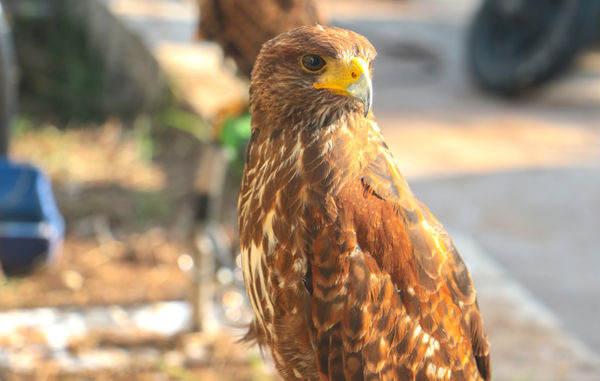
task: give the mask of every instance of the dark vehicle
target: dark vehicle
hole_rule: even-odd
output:
[[[470,69],[476,82],[485,89],[507,96],[517,95],[544,83],[564,71],[579,53],[588,46],[597,34],[600,21],[600,0],[485,0],[473,19],[469,32],[467,47]]]

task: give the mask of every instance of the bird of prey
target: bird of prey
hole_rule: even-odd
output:
[[[324,22],[323,16],[319,14],[315,0],[200,0],[200,21],[197,32],[199,37],[215,41],[222,47],[226,55],[234,59],[241,75],[248,77],[250,73],[255,60],[263,43],[281,33],[302,25],[311,25]]]
[[[489,347],[470,274],[448,234],[425,206],[415,198],[399,171],[376,123],[371,109],[372,97],[371,76],[375,50],[365,37],[350,31],[316,25],[294,29],[265,43],[254,66],[250,83],[251,133],[238,204],[239,222],[244,280],[254,316],[248,336],[269,349],[279,373],[287,380],[491,380]]]

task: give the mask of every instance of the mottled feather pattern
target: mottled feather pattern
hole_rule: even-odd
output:
[[[304,26],[265,43],[254,69],[251,84],[252,133],[238,204],[245,285],[254,313],[252,330],[260,344],[268,348],[281,375],[287,380],[490,380],[489,348],[470,275],[448,234],[424,205],[417,200],[402,177],[371,113],[365,119],[360,103],[350,97],[317,90],[311,85],[314,78],[298,68],[298,56],[308,52],[338,59],[357,56],[372,64],[376,52],[364,37],[342,29]]]

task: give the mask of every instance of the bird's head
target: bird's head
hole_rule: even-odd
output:
[[[352,112],[368,116],[372,102],[372,64],[376,51],[366,38],[353,32],[338,28],[317,25],[300,27],[282,34],[264,44],[253,68],[250,89],[250,102],[253,113],[257,111],[269,114],[269,119],[277,123],[290,121],[294,124],[305,123],[313,127],[322,127],[334,121],[345,113]]]

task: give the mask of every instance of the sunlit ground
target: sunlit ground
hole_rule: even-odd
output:
[[[6,374],[7,380],[26,379],[34,373],[49,376],[76,374],[73,379],[132,379],[152,379],[158,375],[184,379],[222,380],[227,379],[267,379],[258,351],[245,345],[232,345],[244,334],[243,327],[248,318],[241,291],[232,285],[232,275],[222,274],[218,277],[216,301],[224,308],[214,313],[216,321],[207,323],[213,329],[203,334],[187,334],[192,311],[185,301],[191,289],[190,265],[189,222],[189,203],[185,200],[189,190],[181,189],[179,197],[165,181],[170,164],[184,171],[185,160],[161,161],[161,166],[145,156],[144,147],[150,137],[140,135],[136,128],[124,130],[118,121],[110,121],[103,125],[61,130],[51,126],[41,126],[18,132],[14,137],[11,152],[14,160],[25,160],[45,170],[52,178],[56,196],[69,228],[59,262],[26,278],[9,279],[0,288],[0,309],[8,312],[0,313],[0,345],[10,348],[0,359],[12,371]],[[176,131],[171,139],[162,138],[181,148],[190,136]],[[193,171],[194,165],[190,164],[186,170]]]

